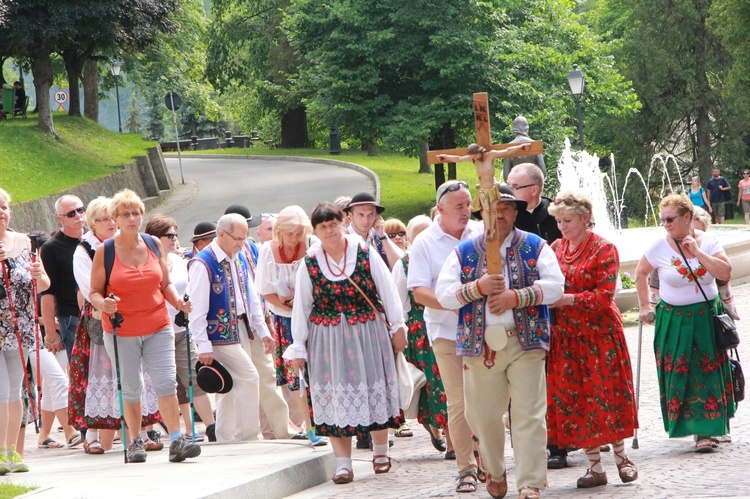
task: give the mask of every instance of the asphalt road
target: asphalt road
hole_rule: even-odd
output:
[[[227,207],[233,204],[246,205],[254,216],[264,213],[274,213],[289,205],[297,204],[309,213],[320,201],[332,201],[339,195],[351,195],[364,191],[373,192],[374,187],[372,181],[360,172],[344,167],[315,163],[279,160],[238,159],[214,158],[182,158],[182,173],[186,184],[182,186],[178,158],[167,157],[166,163],[175,187],[175,191],[169,200],[149,214],[162,213],[174,217],[178,224],[181,246],[190,246],[189,240],[196,224],[202,221],[217,221]],[[251,236],[256,231],[251,228]]]

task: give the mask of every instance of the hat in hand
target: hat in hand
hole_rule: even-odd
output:
[[[200,222],[195,226],[193,236],[189,241],[193,243],[200,240],[205,239],[212,239],[216,237],[216,225],[211,222]]]
[[[249,228],[255,227],[261,224],[262,220],[258,217],[259,218],[253,218],[249,209],[245,206],[236,204],[230,206],[225,210],[224,214],[238,214],[245,218],[247,222]]]
[[[376,208],[376,212],[379,214],[386,210],[385,208],[377,204],[375,197],[371,194],[367,192],[362,192],[353,196],[351,200],[344,210],[345,212],[349,212],[353,207],[360,206],[372,206]]]
[[[195,368],[197,376],[197,384],[205,393],[217,393],[224,394],[229,392],[233,386],[233,380],[231,375],[227,369],[215,359],[208,365],[197,362]]]

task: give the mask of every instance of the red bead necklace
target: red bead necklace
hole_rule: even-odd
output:
[[[587,247],[589,241],[591,237],[592,233],[590,230],[588,234],[585,238],[578,246],[573,253],[569,253],[569,249],[570,241],[566,239],[562,258],[564,263],[571,264],[577,261]]]
[[[345,240],[344,262],[343,266],[340,270],[340,273],[336,273],[332,268],[328,259],[328,254],[323,248],[324,258],[327,266],[331,274],[335,277],[340,277],[344,275],[347,263],[348,249],[348,240]]]
[[[279,255],[282,262],[288,264],[294,262],[295,258],[298,253],[301,246],[301,241],[296,246],[292,255],[291,258],[287,258],[284,251],[283,247],[283,243],[279,244]]]

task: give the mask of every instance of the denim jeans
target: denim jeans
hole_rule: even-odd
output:
[[[67,354],[69,363],[71,360],[72,349],[74,344],[75,334],[78,322],[78,316],[58,316],[60,335]]]

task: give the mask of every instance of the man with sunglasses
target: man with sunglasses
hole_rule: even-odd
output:
[[[73,271],[73,255],[80,242],[86,227],[85,218],[85,207],[82,201],[74,195],[64,195],[55,202],[54,208],[62,228],[41,247],[40,256],[51,282],[50,287],[41,294],[41,311],[46,334],[45,344],[52,353],[56,353],[65,347],[69,362],[70,360],[78,321],[79,309],[77,294],[78,290]],[[55,334],[56,329],[55,316],[59,324],[59,336]]]
[[[466,420],[464,408],[463,374],[462,359],[456,355],[456,327],[458,320],[456,311],[443,308],[436,298],[435,287],[443,264],[460,243],[483,233],[484,229],[481,223],[471,220],[471,195],[465,182],[449,181],[439,187],[436,194],[437,215],[434,223],[417,237],[411,246],[407,287],[413,292],[415,300],[426,306],[424,316],[428,334],[444,385],[447,400],[448,424],[460,478],[456,492],[476,492],[477,474],[477,463],[473,453],[471,436],[472,432]]]
[[[542,192],[545,178],[544,173],[535,163],[522,163],[517,165],[510,171],[506,180],[515,197],[526,202],[528,206],[523,210],[519,210],[515,223],[516,228],[539,235],[550,244],[562,236],[555,219],[548,212],[548,208],[552,200],[542,196]]]

